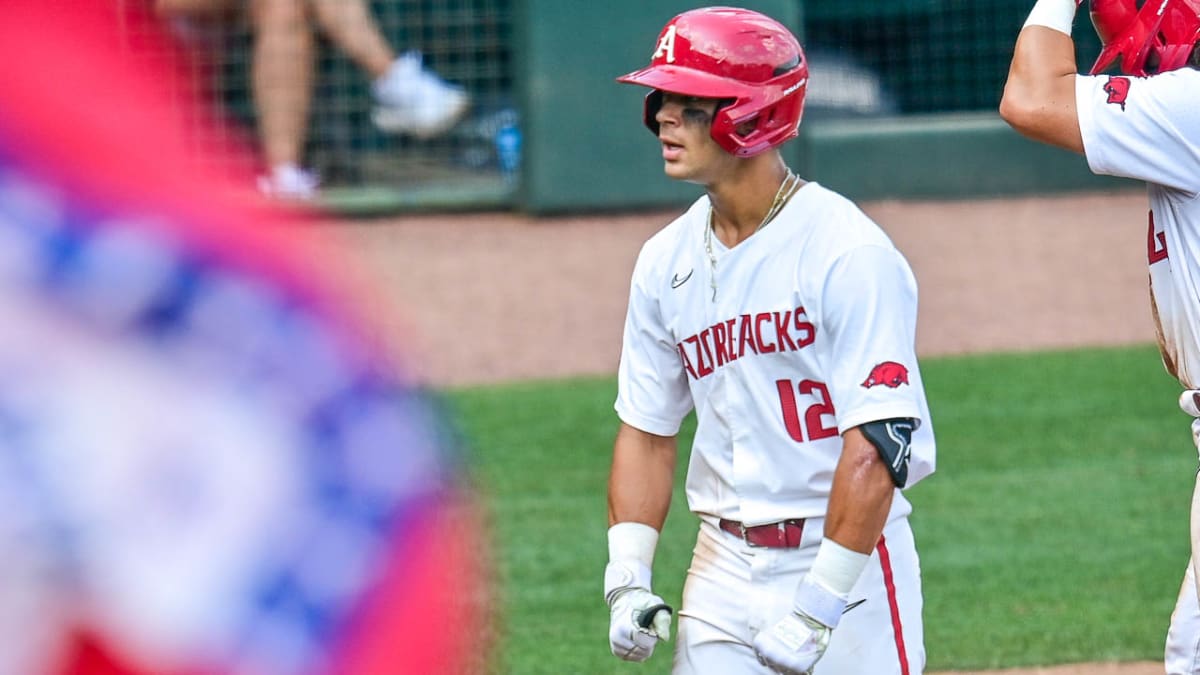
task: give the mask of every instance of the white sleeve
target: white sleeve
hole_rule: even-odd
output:
[[[908,417],[923,421],[923,391],[915,351],[917,304],[916,282],[907,263],[898,250],[880,245],[858,246],[839,257],[831,268],[822,291],[823,322],[832,342],[827,355],[830,387],[840,432],[867,422],[898,417]]]
[[[1136,179],[1193,193],[1200,191],[1200,73],[1188,69],[1146,78],[1112,75],[1091,76],[1079,75],[1076,79],[1076,101],[1080,130],[1089,166],[1094,173]]]
[[[620,419],[634,428],[657,435],[670,436],[677,434],[682,421],[693,405],[680,355],[676,343],[661,320],[658,304],[647,278],[650,265],[643,250],[633,274],[618,372],[618,393],[615,408]]]

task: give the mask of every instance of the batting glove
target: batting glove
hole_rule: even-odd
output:
[[[846,600],[813,580],[810,574],[799,586],[796,593],[792,612],[767,629],[755,636],[753,646],[760,662],[783,675],[809,675],[826,650],[832,631],[836,626],[846,605]]]
[[[649,658],[659,640],[669,640],[672,610],[661,598],[650,591],[650,569],[638,561],[614,561],[607,564],[605,575],[605,598],[611,610],[609,637],[611,650],[614,655],[624,660],[640,662]]]
[[[811,617],[798,612],[792,612],[767,630],[761,632],[756,636],[753,644],[760,663],[783,675],[809,675],[815,665],[823,655],[829,642],[831,630]]]

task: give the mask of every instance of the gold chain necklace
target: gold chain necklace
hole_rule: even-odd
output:
[[[799,178],[788,168],[787,173],[780,186],[767,213],[755,229],[755,234],[773,219],[798,189],[800,182]],[[715,228],[714,211],[710,200],[704,238],[705,249],[710,263],[710,285],[712,289],[712,301],[715,302],[717,290],[716,275],[716,266],[717,262],[712,243]]]

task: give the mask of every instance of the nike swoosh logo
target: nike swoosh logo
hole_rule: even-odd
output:
[[[682,278],[676,273],[673,277],[671,281],[671,288],[674,289],[679,287],[688,281],[691,277],[695,269],[689,271],[687,275]]]

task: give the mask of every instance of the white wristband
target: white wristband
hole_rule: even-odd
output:
[[[846,606],[850,592],[861,574],[870,556],[847,549],[831,539],[825,538],[821,543],[811,570],[797,588],[794,598],[794,606],[796,610],[813,618],[831,629],[836,627]]]
[[[621,522],[609,527],[608,534],[609,562],[605,569],[604,582],[605,601],[611,606],[616,597],[630,588],[650,589],[652,564],[659,533],[652,527],[641,523],[631,522]]]
[[[1035,25],[1047,27],[1070,36],[1078,4],[1076,0],[1037,0],[1026,21],[1024,27]]]
[[[610,527],[608,531],[609,561],[636,560],[648,568],[652,568],[659,532],[651,526],[635,522],[620,522]]]
[[[836,628],[848,602],[846,597],[837,595],[822,585],[814,581],[810,575],[805,577],[798,586],[793,599],[795,611],[813,619],[831,629]]]
[[[821,543],[809,575],[816,582],[843,598],[848,597],[871,556],[845,548],[832,539],[824,538]]]

